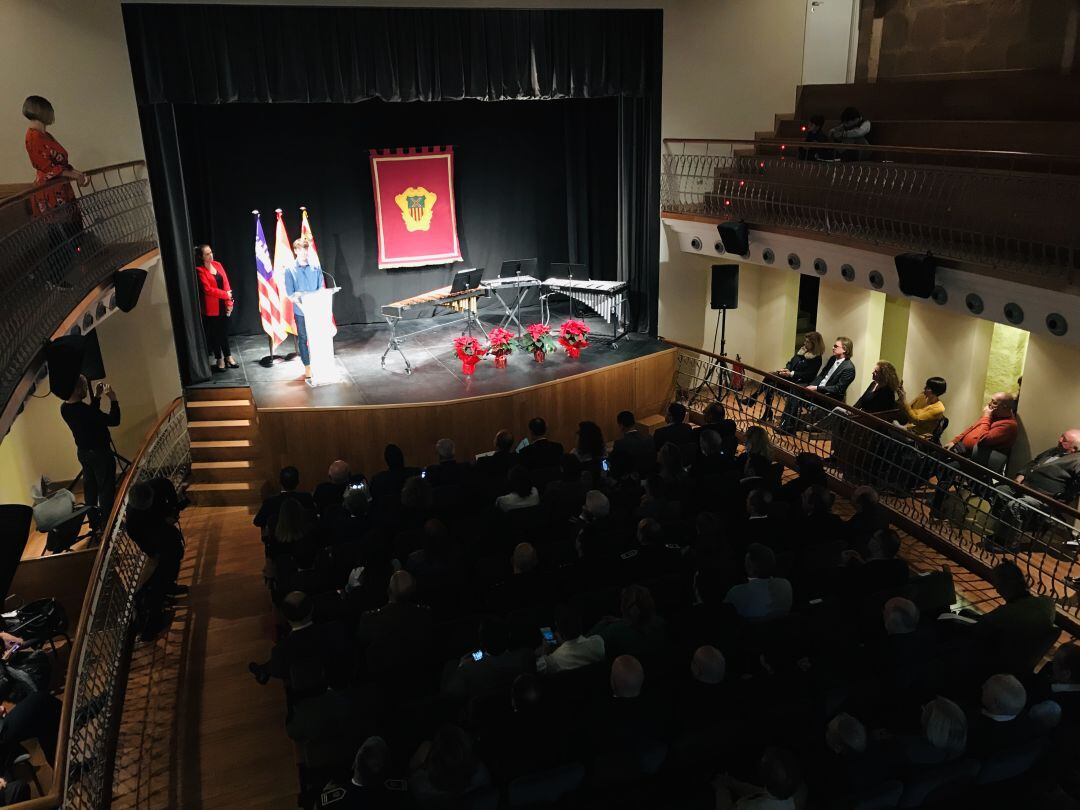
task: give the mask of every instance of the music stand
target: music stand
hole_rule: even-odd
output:
[[[536,276],[538,259],[534,258],[529,259],[511,260],[503,260],[499,273],[499,278],[512,278],[516,276]]]
[[[482,278],[485,268],[468,268],[456,271],[453,277],[450,290],[451,295],[471,290],[478,290],[482,285]],[[472,336],[474,324],[479,326],[479,321],[477,315],[477,303],[475,299],[465,302],[464,310],[465,316],[465,329],[462,333]],[[487,336],[486,331],[480,326],[481,331]]]
[[[522,276],[536,278],[538,262],[537,258],[514,260],[504,260],[501,265],[498,278],[503,279],[520,279]],[[495,296],[503,307],[505,312],[505,317],[499,325],[504,328],[512,323],[517,323],[519,337],[524,329],[517,315],[523,303],[527,288],[519,283],[514,289],[515,296],[511,307],[503,299],[498,289],[493,290]]]

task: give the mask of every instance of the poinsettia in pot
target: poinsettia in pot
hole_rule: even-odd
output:
[[[588,347],[587,337],[591,330],[582,320],[568,319],[560,326],[558,342],[562,345],[571,359],[575,359],[579,356],[582,349]]]
[[[454,346],[456,353],[462,364],[462,373],[466,375],[472,375],[476,365],[488,351],[482,346],[477,338],[470,336],[462,336],[454,339]]]
[[[505,368],[507,364],[507,358],[512,353],[515,340],[514,335],[510,331],[500,327],[496,327],[488,333],[489,343],[487,351],[494,357],[494,361],[497,368]]]
[[[543,363],[548,353],[556,350],[557,344],[552,336],[550,327],[544,324],[538,323],[526,326],[526,332],[518,340],[518,344],[522,350],[532,354],[537,363]]]

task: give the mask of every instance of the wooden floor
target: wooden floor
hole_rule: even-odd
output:
[[[133,657],[118,745],[113,807],[120,808],[207,808],[295,808],[297,786],[296,761],[292,744],[284,732],[285,696],[279,684],[259,686],[246,669],[250,660],[264,660],[271,645],[271,621],[268,596],[261,577],[263,550],[247,507],[191,507],[183,513],[182,527],[188,544],[180,581],[191,586],[190,594],[180,599],[171,629],[154,643],[138,645]]]

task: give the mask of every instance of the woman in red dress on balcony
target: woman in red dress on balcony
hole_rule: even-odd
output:
[[[232,290],[223,265],[215,260],[210,245],[202,244],[195,247],[196,270],[203,297],[203,312],[210,349],[214,352],[217,364],[211,368],[216,372],[224,372],[227,368],[240,368],[238,364],[231,353],[228,340],[228,318],[232,313],[234,304]]]
[[[24,102],[22,110],[23,114],[30,122],[25,138],[25,144],[31,163],[36,171],[35,185],[44,185],[58,178],[68,178],[85,187],[89,182],[89,177],[71,166],[67,152],[46,129],[55,121],[55,115],[52,105],[47,99],[39,96],[28,96]],[[74,192],[69,183],[62,183],[38,192],[31,197],[34,216],[73,203],[75,199]],[[73,206],[71,214],[77,213]]]

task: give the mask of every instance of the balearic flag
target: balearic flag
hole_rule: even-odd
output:
[[[285,270],[295,267],[295,257],[292,250],[291,242],[286,231],[281,208],[276,210],[276,234],[273,267],[273,273],[274,279],[280,293],[281,312],[285,330],[290,334],[297,334],[292,302],[286,297]]]
[[[272,344],[271,353],[286,339],[287,335],[281,313],[281,292],[275,280],[271,259],[265,237],[260,215],[257,210],[252,212],[256,219],[255,246],[255,260],[257,271],[260,316],[263,330],[269,335]]]
[[[301,238],[306,238],[309,244],[309,261],[312,267],[319,271],[322,283],[322,287],[326,287],[325,277],[322,276],[322,266],[317,252],[315,240],[310,226],[308,213],[306,207],[301,206]],[[337,335],[336,321],[332,320],[333,330],[331,334]]]

